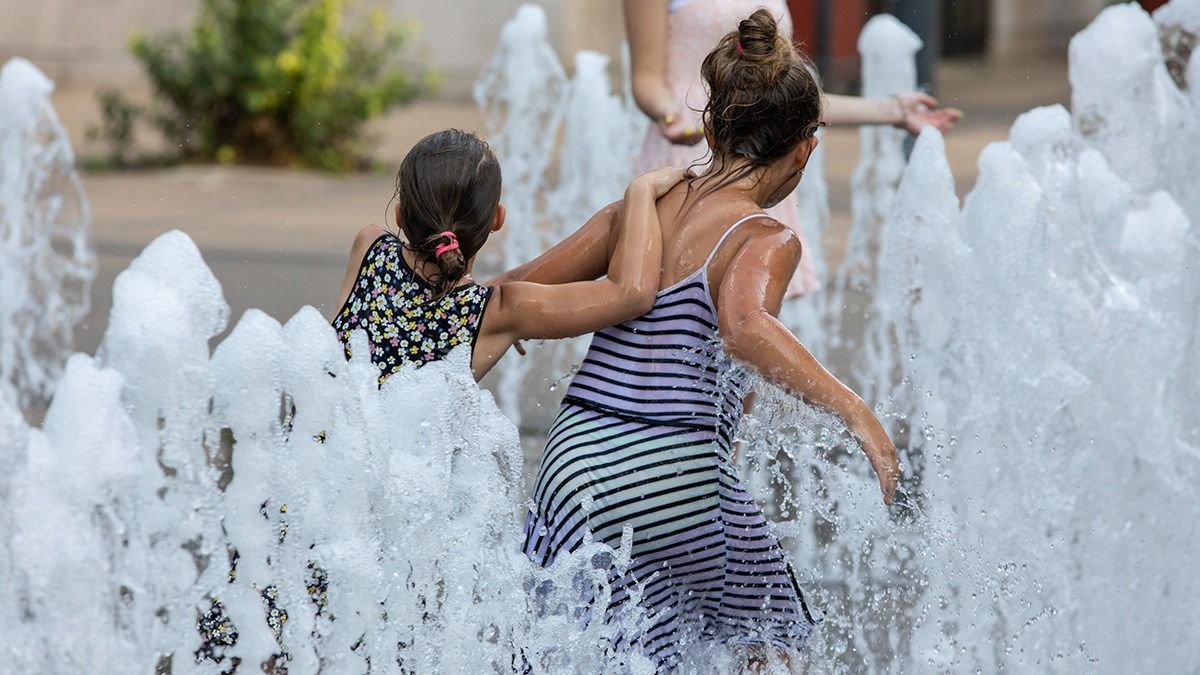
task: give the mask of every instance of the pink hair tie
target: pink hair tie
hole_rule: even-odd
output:
[[[744,55],[744,49],[743,45],[739,41],[736,46],[738,53]]]
[[[435,249],[435,257],[440,259],[444,254],[460,248],[457,237],[452,231],[447,231],[440,233],[440,236],[450,239],[449,243],[438,245]]]

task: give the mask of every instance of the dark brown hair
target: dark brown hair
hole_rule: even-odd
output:
[[[480,249],[487,240],[499,203],[501,191],[501,173],[498,161],[486,143],[473,134],[456,129],[445,129],[422,138],[405,156],[396,178],[396,196],[400,203],[401,225],[410,250],[421,260],[435,263],[439,270],[438,277],[429,280],[442,295],[455,287],[466,273],[466,264]],[[436,256],[437,247],[452,243],[442,232],[453,232],[460,247]]]
[[[788,154],[803,140],[812,137],[819,127],[822,111],[821,89],[811,62],[784,36],[779,34],[777,23],[768,10],[760,9],[739,23],[737,30],[727,33],[703,61],[701,72],[710,96],[703,112],[704,126],[710,132],[712,159],[719,171],[729,164],[742,164],[739,169],[713,189],[735,182],[759,167],[766,166]]]

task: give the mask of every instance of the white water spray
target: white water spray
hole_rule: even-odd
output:
[[[8,396],[21,405],[42,402],[50,396],[70,350],[75,326],[88,312],[90,283],[95,275],[95,259],[88,243],[89,208],[74,165],[74,156],[66,134],[49,100],[54,86],[31,62],[19,58],[8,61],[0,71],[0,396]]]
[[[629,554],[591,545],[550,570],[535,569],[520,552],[521,454],[516,430],[472,379],[466,350],[419,370],[404,370],[377,388],[377,371],[364,357],[346,361],[333,330],[314,308],[305,307],[283,326],[258,310],[249,310],[210,356],[207,341],[224,329],[229,314],[219,285],[186,235],[173,231],[156,240],[116,279],[113,312],[99,357],[72,356],[41,431],[3,413],[5,437],[0,565],[12,601],[0,606],[0,625],[7,636],[0,657],[13,672],[56,672],[77,667],[100,672],[219,672],[233,665],[286,667],[292,672],[504,672],[525,660],[537,672],[561,672],[554,664],[607,663],[600,645],[628,626],[579,622],[577,611],[593,596],[605,598],[609,571]],[[579,640],[563,640],[567,628],[579,631]]]

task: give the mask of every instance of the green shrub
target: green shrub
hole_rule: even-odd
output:
[[[88,128],[86,138],[90,143],[102,139],[109,145],[109,154],[104,165],[120,167],[127,166],[132,163],[132,151],[135,121],[145,112],[141,107],[128,102],[118,92],[111,90],[101,90],[96,94],[101,107],[102,119],[101,126]]]
[[[404,47],[410,34],[404,27],[389,20],[380,9],[345,30],[343,0],[202,0],[200,12],[189,34],[174,33],[154,38],[135,36],[130,47],[145,69],[154,88],[155,102],[145,114],[184,159],[306,166],[339,171],[362,165],[364,158],[363,123],[414,97],[426,86],[423,72],[406,61]]]

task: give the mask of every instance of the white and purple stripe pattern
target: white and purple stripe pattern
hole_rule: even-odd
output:
[[[533,496],[535,510],[526,521],[525,554],[545,567],[561,552],[576,550],[589,532],[594,540],[618,547],[625,524],[633,527],[632,563],[622,577],[612,579],[614,592],[606,616],[619,612],[634,590],[651,622],[644,634],[624,637],[624,649],[639,649],[664,669],[672,667],[686,641],[699,639],[791,649],[801,646],[815,623],[784,553],[756,503],[735,474],[729,450],[746,391],[746,375],[720,349],[716,314],[707,285],[707,263],[686,279],[660,292],[650,313],[596,333],[548,437]]]

